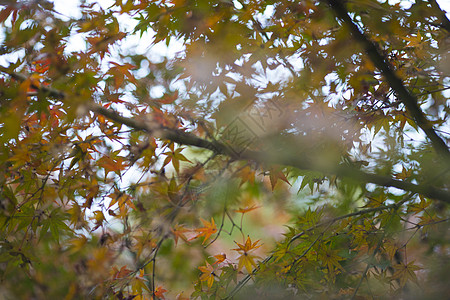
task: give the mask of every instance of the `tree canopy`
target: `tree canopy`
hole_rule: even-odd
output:
[[[51,1],[1,1],[0,94],[0,287],[3,299],[247,299],[256,295],[264,299],[399,299],[431,299],[450,294],[449,251],[450,153],[449,149],[450,21],[436,1],[327,0],[275,1],[233,0],[117,0],[105,6],[92,1],[82,2],[71,17],[58,12]]]

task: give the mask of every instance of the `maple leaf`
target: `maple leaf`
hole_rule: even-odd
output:
[[[104,156],[97,161],[98,166],[104,168],[105,172],[105,177],[111,172],[113,172],[120,176],[120,171],[124,169],[126,166],[124,163],[125,159],[122,157],[117,157],[114,159],[108,156]]]
[[[362,207],[368,208],[372,208],[379,207],[384,204],[385,200],[386,202],[387,196],[385,195],[380,195],[376,197],[368,197],[369,202],[365,205]]]
[[[217,228],[216,226],[213,218],[211,218],[211,222],[209,222],[201,218],[200,219],[204,226],[204,227],[199,228],[195,229],[196,233],[197,232],[199,233],[193,238],[190,240],[195,239],[204,236],[204,239],[202,243],[203,245],[209,237],[217,232]]]
[[[171,152],[166,152],[162,154],[167,155],[163,163],[163,166],[166,166],[170,161],[178,174],[179,172],[179,166],[180,166],[179,162],[181,161],[185,161],[191,163],[193,163],[185,157],[181,152],[184,148],[181,147]]]
[[[395,242],[391,240],[387,240],[384,244],[383,247],[390,260],[393,260],[396,253],[404,250],[402,249],[404,248],[399,247]]]
[[[106,220],[104,215],[102,211],[98,210],[93,212],[93,217],[92,215],[91,220],[95,221],[95,225],[93,230],[97,229],[98,228],[104,224],[102,223]]]
[[[213,263],[213,265],[215,264],[219,264],[225,261],[226,259],[226,254],[222,253],[221,254],[215,255],[212,257],[216,258],[217,261]]]
[[[339,250],[332,250],[330,246],[324,249],[324,251],[320,254],[320,258],[330,271],[332,271],[336,268],[338,269],[342,269],[342,267],[339,262],[340,261],[344,259],[338,255]]]
[[[206,261],[206,266],[201,266],[197,268],[203,273],[200,275],[200,279],[203,283],[204,280],[207,284],[208,288],[211,288],[215,280],[214,267],[207,262]]]
[[[85,220],[84,217],[84,212],[82,211],[80,206],[76,203],[74,203],[72,207],[66,211],[70,214],[70,224],[79,227],[81,227]]]
[[[244,214],[253,210],[260,208],[262,206],[253,205],[251,206],[245,206],[244,208],[240,208],[236,210],[235,211],[235,212]]]
[[[81,236],[70,240],[69,242],[71,246],[70,251],[71,253],[75,253],[85,248],[86,245],[88,241],[87,237],[83,235],[79,235]]]
[[[177,223],[171,230],[174,236],[175,244],[176,246],[179,238],[186,242],[188,241],[187,236],[186,238],[185,233],[191,231],[182,225],[178,225]]]
[[[156,299],[165,299],[164,293],[168,291],[161,286],[160,286],[156,288],[154,292],[154,297],[155,295]],[[153,297],[152,298],[153,300]]]
[[[422,269],[422,268],[418,266],[413,264],[415,262],[413,261],[408,264],[402,264],[404,263],[397,264],[393,266],[395,270],[394,274],[392,275],[391,280],[394,280],[399,279],[400,283],[400,286],[403,287],[409,279],[418,285],[418,281],[416,276],[415,271]]]
[[[246,182],[251,182],[249,183],[253,184],[255,180],[255,171],[251,169],[252,168],[248,165],[241,169],[238,175],[241,179],[240,186]]]
[[[118,204],[119,208],[123,208],[126,204],[127,205],[135,210],[137,209],[132,201],[132,197],[125,193],[120,191],[119,189],[115,188],[113,193],[109,194],[108,197],[112,199],[108,207],[108,209],[112,207],[113,205]]]
[[[174,93],[170,94],[166,93],[159,99],[158,100],[159,103],[164,104],[171,104],[176,100],[177,100],[179,95],[177,90]]]
[[[126,267],[128,266],[122,266],[120,270],[115,267],[115,265],[112,269],[113,277],[113,279],[118,279],[123,278],[129,275],[129,274],[133,272],[131,270]]]
[[[408,211],[408,212],[412,212],[415,214],[417,214],[425,210],[431,203],[431,201],[426,201],[426,199],[420,196],[420,203],[413,203],[409,204]]]
[[[130,71],[131,70],[136,68],[136,67],[128,63],[126,63],[122,65],[119,64],[114,62],[109,62],[114,65],[107,73],[108,74],[112,75],[114,79],[115,87],[117,89],[121,86],[125,79],[125,76],[128,80],[128,81],[134,83],[132,84],[137,84],[136,78],[134,76]]]
[[[258,245],[258,244],[260,240],[257,241],[253,243],[252,242],[249,236],[248,236],[246,241],[245,244],[242,244],[235,242],[239,248],[233,249],[231,249],[238,252],[241,254],[238,258],[239,262],[238,264],[238,268],[239,272],[243,267],[245,267],[248,273],[252,273],[253,269],[256,265],[255,259],[261,258],[257,256],[250,253],[252,251],[260,247],[262,245]]]
[[[273,191],[274,189],[276,184],[278,180],[281,180],[289,184],[290,186],[290,184],[283,172],[279,168],[273,167],[275,168],[271,168],[270,171],[269,176],[272,189]]]
[[[395,174],[395,176],[397,179],[404,180],[411,176],[412,172],[412,171],[410,168],[409,170],[407,169],[403,166],[402,168],[402,172],[400,173]]]
[[[441,220],[442,219],[433,214],[425,214],[419,217],[420,221],[420,222],[417,224],[422,226],[429,225],[430,225]]]
[[[408,41],[406,47],[416,47],[420,46],[423,40],[421,35],[419,31],[416,35],[416,36],[407,37],[403,37],[404,40]]]

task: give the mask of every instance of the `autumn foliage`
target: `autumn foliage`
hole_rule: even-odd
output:
[[[438,299],[450,294],[449,251],[450,154],[449,149],[450,21],[436,1],[327,0],[275,1],[231,0],[117,0],[108,4],[84,1],[71,16],[60,13],[50,1],[2,1],[0,15],[0,299],[253,299]]]

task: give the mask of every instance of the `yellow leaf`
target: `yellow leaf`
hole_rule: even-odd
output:
[[[250,253],[252,251],[260,247],[262,245],[257,245],[259,241],[259,240],[253,243],[251,241],[250,237],[247,237],[245,244],[242,244],[235,242],[239,248],[233,249],[231,249],[237,251],[241,254],[238,258],[239,262],[238,264],[238,268],[239,272],[243,267],[245,267],[248,273],[253,273],[253,268],[257,266],[256,265],[255,259],[259,258],[259,257]]]
[[[223,254],[219,254],[214,256],[212,256],[218,260],[212,264],[219,264],[225,261],[226,258],[226,254],[222,253]]]
[[[330,271],[332,271],[336,268],[338,269],[342,269],[342,267],[339,262],[340,261],[344,259],[338,255],[338,250],[332,250],[330,246],[329,246],[324,249],[324,251],[320,253],[320,258]]]
[[[207,284],[208,288],[211,288],[215,280],[214,267],[212,266],[207,262],[206,261],[206,266],[202,266],[198,267],[199,269],[202,273],[200,276],[200,280],[203,281],[205,281]]]

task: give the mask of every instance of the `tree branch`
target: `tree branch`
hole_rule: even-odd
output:
[[[128,126],[135,129],[147,131],[159,138],[169,140],[177,143],[211,150],[218,154],[226,155],[238,160],[251,160],[264,163],[276,164],[295,167],[299,169],[318,171],[332,175],[349,178],[358,182],[371,183],[381,186],[398,188],[403,190],[421,194],[426,197],[450,203],[450,192],[445,190],[438,189],[430,185],[421,185],[399,180],[389,177],[365,172],[357,168],[348,165],[326,166],[312,163],[313,159],[306,159],[301,155],[287,155],[280,153],[267,152],[248,150],[244,150],[239,156],[224,144],[216,141],[209,141],[198,137],[190,133],[176,129],[162,127],[156,128],[148,123],[129,118],[125,118],[114,111],[95,104],[89,107],[91,111],[102,115],[114,121]]]
[[[429,3],[430,1],[432,8],[436,10],[438,14],[438,18],[439,18],[441,23],[439,24],[441,28],[443,28],[448,32],[450,33],[450,21],[447,17],[446,14],[440,7],[436,0],[429,0]]]
[[[38,85],[32,82],[31,85],[32,88],[46,93],[51,97],[58,99],[62,99],[66,98],[66,95],[61,91],[53,89],[51,87],[40,84]],[[2,66],[0,66],[0,71],[8,75],[15,80],[23,82],[29,79],[27,76],[19,73],[13,72]]]
[[[299,169],[317,171],[330,175],[349,178],[357,182],[366,183],[372,183],[380,186],[389,187],[394,187],[402,190],[420,194],[426,197],[450,203],[450,192],[446,190],[442,190],[430,185],[418,184],[399,180],[389,177],[365,172],[353,166],[340,164],[336,165],[322,164],[313,162],[318,160],[308,158],[298,153],[290,154],[280,153],[276,151],[255,151],[247,149],[242,151],[239,155],[226,145],[217,141],[210,141],[196,136],[190,133],[177,129],[164,127],[158,124],[135,118],[130,118],[124,117],[113,110],[94,103],[91,103],[86,106],[89,110],[131,128],[148,132],[158,138],[175,142],[179,144],[197,147],[210,150],[218,154],[225,155],[237,160],[251,160],[256,162],[291,166]],[[62,92],[54,90],[49,87],[41,85],[36,88],[49,93],[53,97],[63,100],[67,96]],[[20,74],[13,73],[14,77],[9,71],[7,73],[19,80],[26,80],[27,78]],[[5,68],[0,68],[1,72]]]
[[[448,161],[450,161],[450,152],[447,145],[435,131],[430,123],[426,118],[419,106],[417,99],[405,86],[400,78],[396,74],[394,68],[381,53],[378,48],[359,28],[352,20],[349,15],[341,0],[326,0],[339,19],[341,19],[344,23],[349,28],[352,35],[364,48],[372,62],[382,73],[400,100],[405,106],[408,112],[419,127],[423,130],[437,152]]]

